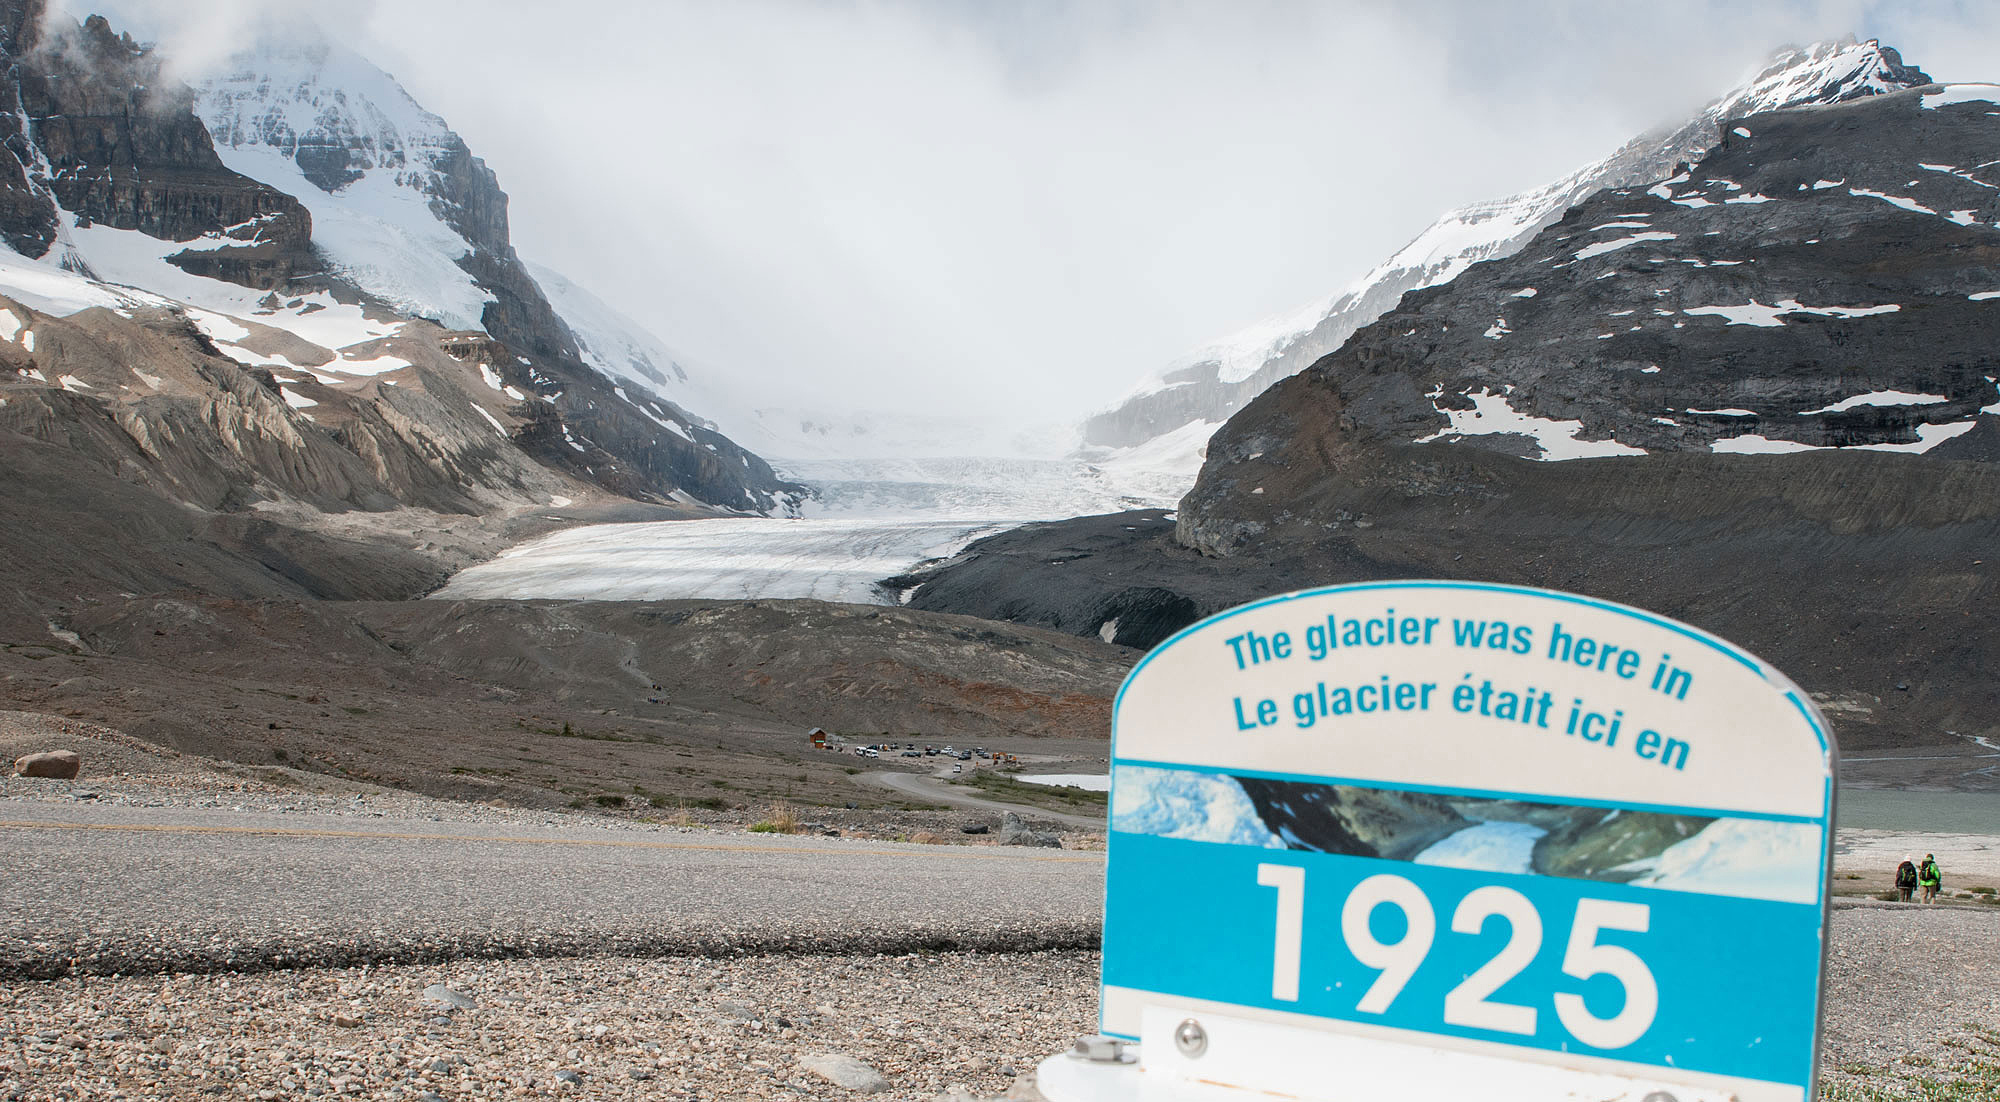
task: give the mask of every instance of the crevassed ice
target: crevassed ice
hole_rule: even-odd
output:
[[[1284,844],[1258,817],[1254,804],[1233,777],[1221,774],[1125,765],[1116,765],[1113,780],[1112,829],[1117,831],[1266,848],[1284,848]]]
[[[1819,868],[1825,844],[1823,830],[1817,823],[1792,823],[1726,818],[1715,820],[1689,838],[1670,847],[1657,856],[1620,867],[1620,871],[1641,871],[1632,884],[1673,890],[1810,904],[1818,901],[1822,884]]]
[[[1475,824],[1446,837],[1417,854],[1413,860],[1417,864],[1486,871],[1531,874],[1534,845],[1548,832],[1543,828],[1522,822],[1490,821]]]

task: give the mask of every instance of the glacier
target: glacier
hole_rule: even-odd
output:
[[[1148,507],[1171,507],[1172,500],[1147,492],[1143,478],[1076,460],[962,456],[925,459],[773,460],[778,471],[817,490],[795,518],[735,517],[701,520],[595,525],[566,530],[519,546],[459,573],[431,596],[442,599],[534,598],[624,600],[806,598],[852,603],[892,603],[898,598],[878,582],[925,562],[952,556],[977,539],[1024,523]]]
[[[1254,804],[1235,779],[1226,775],[1120,764],[1114,766],[1111,827],[1114,831],[1276,849],[1286,846],[1259,818]]]

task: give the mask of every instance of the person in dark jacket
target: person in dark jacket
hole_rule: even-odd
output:
[[[1918,884],[1918,870],[1912,859],[1907,856],[1897,869],[1895,883],[1898,900],[1904,902],[1911,901],[1913,892]]]
[[[1941,889],[1941,873],[1933,855],[1928,853],[1918,870],[1918,879],[1922,890],[1921,901],[1928,904],[1936,899]]]

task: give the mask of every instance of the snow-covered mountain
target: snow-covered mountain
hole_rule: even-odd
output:
[[[1534,191],[1450,211],[1369,273],[1333,295],[1196,350],[1142,381],[1118,406],[1087,419],[1083,429],[1087,455],[1104,458],[1128,448],[1158,449],[1165,438],[1207,437],[1237,410],[1273,384],[1336,350],[1349,336],[1395,306],[1407,291],[1447,283],[1474,263],[1514,253],[1576,203],[1599,190],[1653,183],[1674,174],[1677,165],[1695,160],[1719,142],[1722,120],[1768,110],[1848,101],[1929,83],[1929,78],[1878,42],[1848,40],[1778,51],[1761,70],[1679,126],[1643,134],[1604,159]],[[1184,479],[1191,482],[1201,456],[1182,446]]]
[[[282,38],[275,27],[255,47],[232,56],[219,72],[199,85],[194,110],[207,126],[221,161],[231,169],[297,198],[312,216],[313,240],[330,269],[399,310],[457,330],[484,329],[497,296],[460,262],[481,252],[506,257],[506,208],[492,176],[443,120],[423,109],[387,73],[304,25],[287,25]]]
[[[566,481],[645,501],[711,504],[749,513],[788,509],[805,493],[701,417],[646,387],[628,387],[593,363],[512,247],[505,196],[495,175],[441,119],[422,108],[386,73],[302,19],[274,16],[245,23],[241,48],[193,88],[175,80],[167,58],[98,15],[79,22],[46,11],[44,0],[0,0],[0,44],[9,62],[0,90],[0,133],[8,153],[0,156],[0,293],[30,309],[59,317],[93,305],[166,311],[190,318],[239,369],[313,375],[315,385],[374,402],[382,385],[416,387],[421,379],[393,374],[443,352],[478,400],[445,404],[451,418],[502,436],[507,448]],[[390,420],[417,435],[457,432],[405,411]],[[414,342],[429,352],[386,351],[382,341]]]

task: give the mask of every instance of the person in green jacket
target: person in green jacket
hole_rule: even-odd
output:
[[[1927,903],[1932,902],[1937,896],[1941,888],[1941,874],[1933,854],[1927,854],[1919,869],[1919,883],[1922,890],[1922,902]]]

